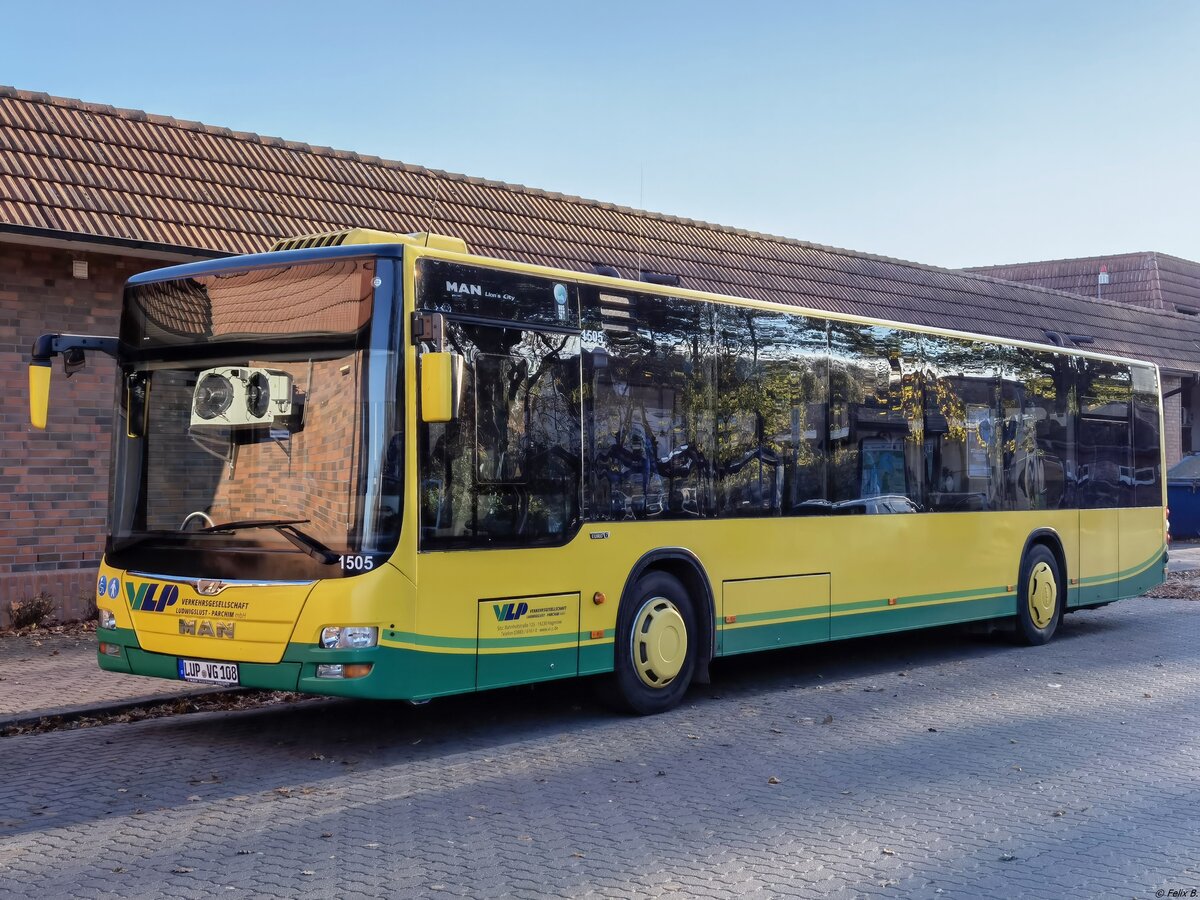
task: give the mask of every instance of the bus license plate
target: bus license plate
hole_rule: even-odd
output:
[[[178,663],[179,679],[191,682],[225,685],[237,685],[239,681],[238,664],[192,660],[179,658]]]

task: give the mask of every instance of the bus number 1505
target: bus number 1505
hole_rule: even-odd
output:
[[[341,567],[344,571],[350,571],[359,572],[372,570],[374,566],[374,560],[372,556],[360,555],[340,555],[339,560]]]

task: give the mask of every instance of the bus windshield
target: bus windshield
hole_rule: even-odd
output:
[[[316,263],[130,285],[122,325],[113,509],[108,555],[113,565],[158,573],[236,579],[310,580],[366,571],[394,548],[399,528],[402,468],[399,436],[397,338],[390,294],[377,304],[376,260],[338,259]]]

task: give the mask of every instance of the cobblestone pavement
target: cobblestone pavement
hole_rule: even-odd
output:
[[[111,704],[207,692],[207,687],[178,682],[105,672],[99,669],[96,660],[97,639],[94,634],[0,635],[0,724],[37,715],[60,714],[103,707]]]
[[[1154,897],[1157,890],[1200,888],[1200,606],[1185,601],[1140,600],[1070,617],[1060,638],[1043,648],[1016,648],[998,637],[969,637],[950,631],[867,640],[722,662],[713,685],[694,688],[683,708],[648,720],[613,716],[592,704],[579,685],[561,684],[437,702],[423,708],[331,700],[272,710],[194,715],[0,740],[0,896],[170,897],[313,896],[599,896],[1012,897]]]
[[[1200,544],[1194,543],[1176,543],[1170,548],[1168,566],[1169,572],[1176,573],[1194,572],[1200,570]]]

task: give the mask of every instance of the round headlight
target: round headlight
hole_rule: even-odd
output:
[[[226,412],[232,403],[234,396],[234,388],[229,379],[221,375],[208,374],[198,384],[195,392],[194,409],[196,414],[203,419],[212,419]]]
[[[250,415],[255,418],[261,418],[266,414],[270,399],[270,388],[268,376],[261,372],[256,372],[250,377],[247,387],[247,408]]]

